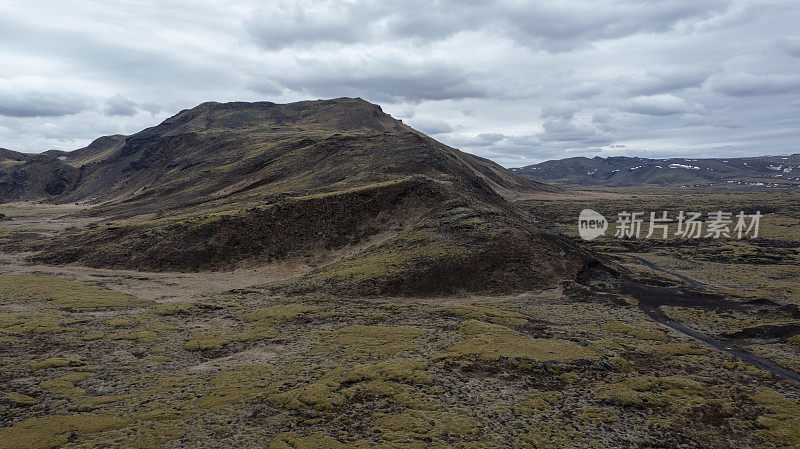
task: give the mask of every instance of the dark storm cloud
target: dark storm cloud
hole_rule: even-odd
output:
[[[104,113],[108,116],[131,116],[135,115],[137,111],[137,104],[121,95],[116,95],[108,99],[105,104]]]
[[[0,116],[15,117],[54,117],[75,114],[84,111],[87,107],[87,101],[83,96],[60,91],[54,86],[49,85],[47,81],[40,79],[22,77],[16,79],[6,80],[0,79]]]
[[[563,142],[567,143],[580,142],[582,146],[599,146],[606,145],[614,141],[608,136],[604,136],[592,127],[581,127],[571,120],[567,119],[551,119],[546,119],[543,125],[544,131],[536,136],[538,139],[544,142]]]
[[[719,0],[608,1],[600,2],[519,2],[515,1],[409,0],[399,5],[386,2],[362,2],[328,1],[307,3],[279,2],[259,9],[245,24],[252,37],[260,46],[271,50],[289,46],[328,42],[344,44],[402,39],[414,39],[427,42],[449,38],[457,33],[483,30],[515,40],[518,44],[554,51],[565,51],[600,40],[613,39],[640,33],[666,32],[673,29],[689,19],[702,20],[724,12],[731,6],[730,2]]]
[[[271,50],[293,45],[323,42],[353,43],[359,41],[365,31],[362,23],[356,26],[359,21],[359,15],[355,9],[354,5],[343,4],[336,8],[313,8],[305,9],[300,5],[294,2],[284,2],[270,11],[257,12],[250,18],[245,21],[245,27],[258,45]]]
[[[643,33],[667,32],[689,19],[701,20],[723,12],[730,7],[730,3],[723,1],[668,0],[655,2],[649,1],[611,1],[602,3],[586,2],[569,3],[563,2],[543,2],[535,7],[515,2],[506,7],[503,19],[512,25],[511,32],[521,43],[538,44],[551,51],[565,51],[600,40],[613,39]]]
[[[273,79],[285,88],[320,97],[336,97],[340,96],[363,97],[379,102],[396,102],[401,101],[418,102],[428,100],[460,99],[486,97],[486,88],[477,84],[466,75],[455,68],[433,63],[429,66],[413,67],[388,61],[384,64],[357,64],[353,66],[344,63],[339,65],[323,64],[316,61],[306,61],[301,64],[302,70],[289,76],[278,75]]]
[[[788,38],[784,39],[777,40],[777,46],[788,54],[794,57],[800,57],[800,38]]]
[[[474,139],[476,144],[485,145],[490,145],[498,142],[507,137],[500,133],[483,133],[477,135]]]
[[[0,115],[11,117],[54,117],[75,114],[85,109],[85,102],[71,98],[60,98],[50,95],[30,94],[24,97],[16,96],[10,97],[4,96],[0,96]]]
[[[740,72],[731,74],[721,74],[709,80],[709,85],[714,91],[733,96],[741,97],[765,95],[774,95],[800,92],[800,75],[789,75],[777,74],[757,75],[749,73]]]
[[[711,70],[701,68],[676,66],[650,70],[645,76],[627,79],[628,92],[633,95],[644,95],[644,96],[675,92],[686,89],[700,87],[712,74]]]
[[[153,37],[141,36],[139,41],[135,37],[115,38],[114,27],[99,36],[84,28],[64,29],[50,26],[45,22],[20,23],[0,15],[0,40],[7,51],[19,50],[61,62],[66,65],[76,65],[82,69],[90,67],[95,77],[101,77],[111,82],[121,79],[132,79],[140,83],[150,83],[157,86],[180,83],[181,88],[206,85],[210,82],[222,82],[228,78],[221,73],[226,71],[225,65],[219,65],[214,60],[199,61],[188,58],[166,45],[148,42]]]
[[[101,134],[135,132],[202,101],[265,100],[280,102],[346,96],[359,97],[381,104],[384,110],[447,144],[514,166],[554,157],[630,154],[680,156],[798,152],[800,118],[800,5],[790,0],[579,0],[574,2],[415,0],[400,3],[371,0],[333,1],[185,0],[122,2],[103,10],[87,0],[42,3],[22,0],[4,0],[0,6],[0,146],[27,151],[79,148]]]

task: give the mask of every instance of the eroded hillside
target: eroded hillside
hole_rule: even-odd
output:
[[[297,258],[314,258],[321,252],[339,253],[311,275],[283,286],[291,289],[380,294],[442,294],[460,291],[507,292],[555,285],[578,274],[592,257],[560,238],[541,232],[527,215],[510,205],[509,199],[536,192],[551,192],[559,189],[510,174],[497,164],[443,145],[382,112],[379,106],[357,99],[345,98],[278,105],[273,103],[205,103],[171,117],[159,125],[130,136],[107,136],[76,152],[44,155],[17,163],[5,174],[53,170],[78,173],[78,179],[57,194],[40,193],[36,199],[59,203],[78,201],[91,205],[78,215],[97,220],[92,229],[75,227],[56,235],[13,242],[8,249],[38,251],[31,259],[55,264],[76,263],[96,267],[183,271],[231,269]],[[20,183],[18,197],[6,191],[6,198],[26,199],[42,182],[29,176]]]

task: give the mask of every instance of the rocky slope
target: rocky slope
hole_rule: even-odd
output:
[[[433,140],[383,113],[380,107],[359,99],[342,98],[333,100],[309,101],[281,105],[273,103],[205,103],[179,113],[160,124],[130,136],[117,135],[101,137],[85,148],[70,152],[50,152],[35,157],[9,152],[18,163],[0,166],[0,183],[17,186],[0,189],[0,201],[41,198],[43,180],[32,173],[68,173],[80,180],[51,191],[44,199],[55,202],[92,201],[114,205],[115,212],[129,215],[144,212],[156,206],[172,209],[247,193],[261,202],[274,200],[286,195],[315,193],[413,174],[422,174],[436,178],[450,177],[472,181],[480,177],[495,190],[544,190],[552,187],[511,176],[490,161],[460,152]]]
[[[50,263],[80,263],[93,266],[155,270],[191,270],[224,269],[296,258],[317,258],[321,252],[332,256],[313,273],[280,287],[374,294],[447,294],[459,291],[503,292],[550,286],[578,275],[592,258],[566,242],[534,227],[507,199],[525,193],[556,190],[552,186],[516,176],[492,162],[445,146],[383,113],[380,107],[359,99],[344,98],[279,105],[272,103],[205,103],[131,136],[105,136],[79,151],[32,156],[4,167],[1,180],[18,179],[15,189],[5,189],[3,200],[36,199],[58,202],[88,201],[95,205],[83,213],[114,222],[89,230],[74,230],[57,238],[40,240],[24,248],[41,251],[35,258]],[[63,189],[47,189],[43,180],[61,173]]]

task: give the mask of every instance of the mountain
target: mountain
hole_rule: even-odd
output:
[[[59,154],[46,153],[30,155],[0,148],[0,202],[55,197],[73,189],[77,183],[81,172],[74,167],[64,164]]]
[[[359,99],[343,98],[323,101],[309,101],[280,105],[273,103],[206,103],[181,112],[158,125],[130,136],[121,135],[101,137],[86,147],[73,152],[39,157],[0,171],[0,182],[16,178],[15,188],[0,188],[0,201],[40,198],[42,180],[25,174],[44,170],[41,166],[47,164],[50,172],[61,171],[79,177],[78,183],[70,182],[46,200],[57,202],[89,201],[106,203],[105,209],[132,216],[157,204],[168,209],[236,196],[246,192],[261,202],[276,200],[284,196],[324,192],[332,186],[362,185],[412,174],[424,174],[437,178],[456,175],[482,179],[499,193],[526,190],[551,190],[550,186],[510,176],[503,169],[487,160],[460,152],[433,140],[383,113],[380,107]]]
[[[62,203],[82,201],[93,205],[81,214],[114,222],[32,242],[22,249],[38,251],[35,261],[51,263],[78,263],[92,266],[152,270],[193,270],[228,269],[296,258],[322,261],[314,271],[279,288],[371,294],[441,294],[469,291],[504,292],[551,286],[575,277],[595,264],[593,257],[560,238],[539,230],[508,200],[532,192],[559,190],[552,186],[513,175],[495,163],[443,145],[386,114],[378,106],[357,98],[282,103],[204,103],[130,136],[106,136],[74,152],[51,152],[21,160],[18,153],[9,153],[11,162],[0,168],[1,201],[33,199]],[[59,179],[58,190],[45,187]]]
[[[741,158],[714,158],[692,159],[681,158],[661,159],[652,159],[632,157],[585,158],[579,157],[548,161],[539,164],[509,169],[514,174],[539,181],[570,186],[604,186],[623,187],[643,185],[666,186],[736,186],[744,185],[757,186],[800,186],[800,154],[779,156],[765,156]]]

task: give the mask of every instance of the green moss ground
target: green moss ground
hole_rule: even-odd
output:
[[[17,303],[24,303],[34,301],[45,301],[54,308],[69,309],[118,308],[147,306],[153,303],[118,292],[80,282],[76,282],[57,277],[37,274],[23,274],[19,275],[0,275],[0,304]]]
[[[318,296],[287,298],[254,290],[215,294],[198,303],[147,305],[133,299],[138,308],[54,308],[53,297],[26,298],[27,313],[2,312],[3,328],[16,344],[0,348],[0,406],[8,423],[0,429],[0,448],[51,447],[236,447],[489,448],[511,444],[517,447],[570,447],[645,446],[678,437],[690,447],[765,447],[795,444],[786,426],[794,426],[797,391],[726,355],[702,347],[657,325],[624,301],[540,297],[534,294],[489,304],[460,302],[450,305],[431,303],[400,303]],[[20,305],[9,300],[3,307]]]
[[[267,287],[211,293],[187,302],[152,303],[96,285],[42,274],[0,276],[0,448],[207,448],[232,447],[307,448],[681,447],[692,448],[753,448],[798,447],[799,387],[653,322],[626,297],[585,293],[527,293],[512,297],[453,295],[415,300],[356,295],[340,297],[320,289],[290,297]],[[680,272],[696,274],[718,292],[732,292],[740,284],[739,302],[763,295],[779,304],[732,311],[664,306],[663,313],[697,330],[717,335],[762,325],[795,323],[797,319],[776,307],[797,302],[792,288],[795,257],[788,233],[781,252],[770,242],[685,248],[646,247],[641,254]],[[400,253],[401,246],[388,246],[318,273],[317,281],[359,285],[413,268],[418,261]],[[800,335],[746,342],[747,349],[788,366],[800,366]],[[432,245],[424,257],[459,260],[438,228],[418,227],[403,232],[398,241]],[[452,208],[444,220],[455,226],[493,226],[492,221],[466,208]],[[770,224],[768,233],[795,228],[790,214]],[[539,209],[554,214],[583,204],[538,204]],[[630,247],[604,242],[609,251],[631,251]],[[657,208],[672,200],[664,196],[650,199]]]

